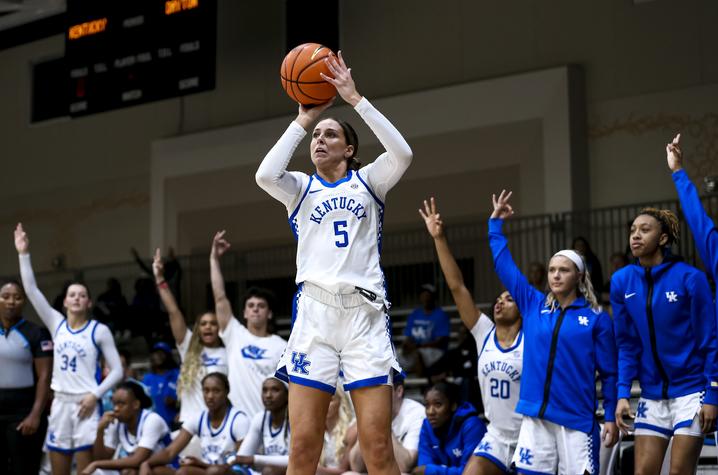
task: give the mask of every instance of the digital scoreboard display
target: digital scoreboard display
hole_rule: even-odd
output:
[[[65,61],[68,77],[68,112],[70,116],[80,116],[213,89],[215,84],[216,40],[216,0],[67,0],[68,25],[65,32]]]

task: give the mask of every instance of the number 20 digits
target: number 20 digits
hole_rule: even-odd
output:
[[[510,385],[509,381],[505,380],[500,380],[493,378],[490,381],[491,385],[490,390],[490,396],[503,399],[508,399],[510,396]]]

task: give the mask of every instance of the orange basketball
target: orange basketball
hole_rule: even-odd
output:
[[[314,105],[326,102],[336,95],[336,90],[334,86],[323,79],[319,73],[323,73],[328,76],[332,76],[324,59],[335,54],[328,48],[316,43],[305,43],[294,48],[286,55],[281,65],[280,76],[283,87],[292,100],[304,105]]]

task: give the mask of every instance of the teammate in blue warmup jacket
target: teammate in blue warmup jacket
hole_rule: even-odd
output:
[[[412,471],[416,475],[457,475],[461,474],[474,449],[486,432],[486,425],[478,418],[476,409],[468,402],[460,403],[458,395],[458,386],[441,382],[431,387],[425,394],[426,418],[421,428],[417,467]]]
[[[524,345],[521,316],[515,302],[509,293],[505,291],[500,294],[494,305],[493,320],[478,309],[471,294],[465,285],[461,271],[449,247],[442,220],[436,206],[435,198],[431,198],[429,202],[424,201],[424,209],[419,211],[435,244],[437,254],[446,283],[451,292],[462,322],[474,337],[478,356],[477,367],[485,418],[489,421],[488,430],[474,451],[465,468],[464,475],[501,475],[509,471],[518,440],[522,419],[515,411],[520,391]]]
[[[671,452],[671,473],[694,473],[702,447],[703,433],[713,430],[718,409],[718,366],[716,362],[716,326],[712,296],[706,276],[697,269],[682,262],[670,253],[670,245],[678,239],[679,225],[677,217],[670,211],[645,207],[634,220],[630,232],[631,253],[638,260],[615,273],[611,282],[611,299],[619,356],[619,370],[617,420],[623,431],[629,428],[622,419],[630,414],[629,402],[632,380],[638,379],[642,389],[635,419],[635,465],[637,473],[659,473],[671,436],[674,440]]]
[[[606,418],[602,440],[609,448],[617,442],[618,432],[614,419],[616,399],[616,351],[613,328],[609,316],[599,308],[583,258],[573,250],[558,251],[549,262],[548,274],[550,291],[546,296],[531,286],[513,260],[501,228],[504,220],[514,213],[509,201],[511,193],[502,192],[499,197],[493,196],[494,211],[489,222],[489,239],[497,274],[518,305],[522,316],[525,347],[520,395],[516,411],[523,415],[517,450],[513,460],[519,473],[531,474],[578,473],[598,473],[599,426],[595,418],[596,403],[595,372],[600,373]]]

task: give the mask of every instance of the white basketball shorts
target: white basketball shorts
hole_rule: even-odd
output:
[[[656,436],[668,439],[673,435],[685,435],[703,438],[698,414],[702,406],[704,393],[702,391],[676,398],[662,400],[640,399],[637,407],[635,421],[635,436],[645,435]]]
[[[80,402],[85,394],[76,395],[57,392],[54,396],[48,421],[46,443],[48,450],[63,453],[72,453],[92,449],[96,437],[97,427],[100,417],[100,404],[88,418],[79,418]]]
[[[310,283],[303,283],[295,298],[293,324],[288,343],[278,365],[277,377],[286,381],[318,389],[333,394],[340,374],[343,378],[343,388],[348,391],[364,387],[392,384],[394,374],[402,372],[391,339],[391,325],[386,309],[381,301],[373,301],[358,291],[347,294],[335,294]]]
[[[542,474],[599,474],[599,461],[600,437],[598,427],[598,423],[594,424],[594,430],[590,434],[565,427],[545,420],[532,417],[524,416],[523,418],[516,450],[513,459],[518,473],[531,475]]]

